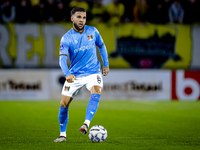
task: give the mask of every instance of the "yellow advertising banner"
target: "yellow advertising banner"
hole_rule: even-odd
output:
[[[109,57],[110,68],[141,68],[176,69],[186,69],[190,68],[192,48],[191,27],[184,25],[158,25],[148,24],[144,25],[138,24],[129,23],[125,24],[122,24],[118,26],[111,26],[107,24],[99,24],[95,26],[99,31],[106,45]],[[59,57],[59,46],[61,37],[71,28],[72,24],[70,23],[48,24],[37,24],[33,23],[27,24],[11,24],[0,24],[0,68],[54,68],[59,67],[58,59]]]

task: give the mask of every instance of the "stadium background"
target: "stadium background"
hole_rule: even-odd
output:
[[[152,149],[159,150],[200,150],[200,115],[200,36],[200,0],[194,0],[100,0],[0,0],[0,150],[9,149],[37,150],[52,149],[78,149],[85,150],[94,149],[98,150],[107,149],[127,149],[148,150]],[[64,75],[59,66],[59,49],[61,36],[70,29],[72,25],[70,21],[70,9],[75,6],[83,6],[87,11],[87,24],[96,27],[100,32],[106,45],[109,57],[110,67],[110,74],[104,78],[104,86],[99,107],[90,125],[102,124],[108,131],[108,137],[104,143],[93,144],[88,137],[79,133],[78,129],[84,120],[86,108],[91,94],[84,88],[70,105],[70,117],[67,129],[67,143],[53,143],[59,134],[59,125],[58,118],[61,88],[65,80]],[[179,19],[173,19],[174,13],[180,11]],[[179,11],[171,7],[175,3]]]
[[[200,64],[199,56],[200,38],[200,29],[198,13],[196,7],[200,6],[198,1],[189,1],[191,0],[179,1],[162,0],[156,1],[118,1],[116,0],[105,3],[105,1],[59,1],[55,0],[39,1],[34,1],[22,0],[18,2],[7,0],[1,1],[1,10],[2,14],[0,28],[0,33],[1,37],[0,42],[1,51],[0,60],[0,99],[38,99],[60,99],[60,91],[65,79],[58,64],[59,54],[59,44],[61,36],[70,29],[72,25],[69,19],[69,13],[71,8],[75,6],[83,6],[88,12],[88,20],[87,24],[95,26],[100,32],[106,45],[109,57],[110,67],[110,75],[104,78],[105,84],[102,99],[130,99],[134,100],[138,99],[167,100],[175,99],[186,100],[198,100],[200,96],[200,78],[199,74]],[[184,12],[181,20],[171,20],[170,15],[170,6],[178,2]],[[77,99],[87,99],[89,94],[85,88],[79,95]],[[62,19],[58,13],[58,8],[62,8]],[[9,18],[8,10],[10,10],[10,16],[16,16],[12,19]],[[124,77],[123,81],[118,79]],[[56,6],[63,4],[63,7]],[[13,6],[16,11],[12,11]],[[54,16],[52,11],[56,12]],[[39,10],[40,14],[36,14]],[[7,21],[4,17],[7,16]]]

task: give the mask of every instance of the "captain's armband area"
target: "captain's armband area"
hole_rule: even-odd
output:
[[[66,54],[62,53],[58,55],[60,56],[64,55],[65,56],[69,56]]]
[[[102,44],[97,47],[101,47],[105,44],[103,42]]]

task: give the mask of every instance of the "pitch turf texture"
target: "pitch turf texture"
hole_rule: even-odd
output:
[[[92,143],[88,138],[88,134],[86,135],[81,134],[78,130],[84,121],[86,109],[88,101],[82,101],[74,100],[71,104],[69,111],[69,119],[67,131],[67,141],[63,143],[54,143],[53,140],[59,136],[59,125],[58,121],[59,101],[27,102],[17,101],[0,101],[0,149],[5,150],[11,149],[12,150],[18,149],[23,150],[52,150],[61,150],[66,149],[75,150],[79,149],[84,150],[133,150],[131,149],[140,150],[200,150],[200,102],[179,102],[175,101],[169,102],[151,102],[119,101],[101,101],[98,109],[92,121],[91,126],[99,124],[105,127],[108,132],[108,139],[103,143]]]

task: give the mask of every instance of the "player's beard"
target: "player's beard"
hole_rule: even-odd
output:
[[[85,25],[82,25],[84,26],[80,29],[76,23],[73,23],[74,26],[76,30],[80,31],[83,30],[83,29]]]

